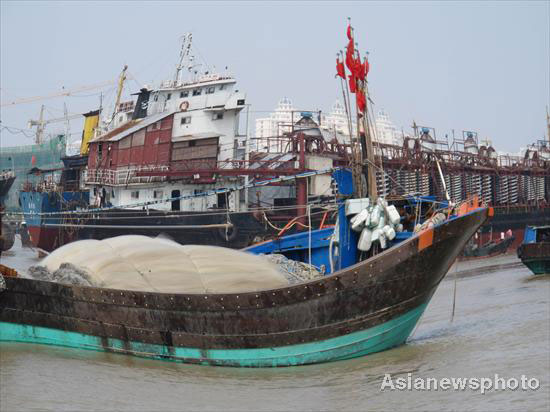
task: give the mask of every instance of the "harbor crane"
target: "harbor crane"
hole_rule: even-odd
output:
[[[82,117],[82,114],[78,114],[68,115],[67,109],[65,105],[64,109],[65,115],[64,117],[56,118],[45,120],[44,117],[44,111],[45,107],[43,104],[41,107],[39,119],[37,120],[30,120],[28,124],[29,128],[36,126],[36,136],[35,141],[37,144],[41,143],[45,127],[47,124],[65,121],[67,124],[67,129],[70,120],[73,120]]]

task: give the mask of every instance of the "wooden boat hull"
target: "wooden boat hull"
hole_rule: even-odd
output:
[[[522,244],[518,249],[518,256],[524,265],[528,267],[535,275],[550,274],[550,243],[546,242],[536,243]]]
[[[9,323],[0,323],[0,340],[46,344],[83,349],[124,353],[156,359],[213,365],[226,365],[246,367],[268,367],[308,364],[347,359],[385,350],[403,344],[411,333],[427,305],[422,305],[392,320],[365,330],[330,339],[302,344],[256,349],[213,349],[205,350],[198,348],[171,348],[165,345],[151,344],[134,341],[126,341],[114,338],[107,339],[107,346],[100,337],[56,329]]]
[[[478,209],[470,213],[420,233],[372,258],[320,279],[279,289],[237,294],[166,294],[71,286],[20,278],[6,278],[6,288],[0,295],[0,340],[51,344],[124,353],[154,358],[213,365],[256,367],[297,365],[346,359],[384,350],[404,343],[418,321],[437,287],[468,240],[487,218],[487,209]]]

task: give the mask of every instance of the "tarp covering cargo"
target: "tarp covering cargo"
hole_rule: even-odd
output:
[[[131,290],[172,293],[230,293],[262,290],[286,286],[290,283],[281,270],[274,264],[261,257],[244,252],[220,247],[197,245],[181,245],[167,239],[133,235],[129,235],[100,240],[84,240],[71,243],[58,249],[44,259],[39,266],[30,269],[29,274],[33,278],[98,287]]]

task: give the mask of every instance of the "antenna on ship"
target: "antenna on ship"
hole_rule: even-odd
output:
[[[192,33],[185,33],[182,37],[182,43],[180,53],[180,58],[178,63],[176,67],[176,71],[174,79],[174,88],[180,83],[180,78],[182,69],[187,65],[189,70],[191,69],[191,65],[187,63],[189,63],[193,60],[190,56],[190,52],[192,43]]]

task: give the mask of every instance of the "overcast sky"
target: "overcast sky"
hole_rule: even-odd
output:
[[[47,95],[60,90],[95,84],[116,78],[125,63],[134,79],[127,82],[127,92],[135,92],[144,84],[158,85],[159,81],[172,77],[179,52],[179,37],[186,32],[193,32],[194,44],[206,62],[220,69],[228,66],[239,82],[239,90],[246,92],[254,116],[261,117],[274,108],[281,97],[288,96],[298,108],[328,110],[341,94],[339,82],[335,78],[335,53],[345,47],[347,17],[351,17],[360,50],[370,52],[371,70],[369,77],[375,110],[384,109],[398,127],[408,131],[413,121],[436,129],[438,137],[464,130],[475,130],[483,138],[491,138],[497,150],[517,152],[520,147],[545,136],[545,106],[550,104],[550,5],[549,1],[493,2],[299,2],[256,3],[252,2],[73,2],[14,2],[1,0],[0,77],[2,103],[26,97]],[[47,105],[46,118],[62,117],[65,102],[70,113],[79,113],[98,108],[100,91],[113,101],[113,86],[80,93],[77,97],[52,99],[30,104],[20,104],[1,108],[1,125],[13,128],[1,132],[1,146],[32,144],[32,138],[13,133],[15,128],[26,129],[28,120],[38,117],[41,103]],[[81,121],[72,122],[73,140],[81,133]],[[48,125],[49,132],[59,130],[63,123]]]

